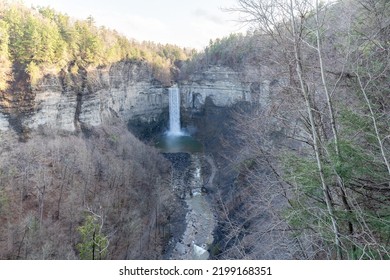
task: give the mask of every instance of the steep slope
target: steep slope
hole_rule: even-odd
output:
[[[162,257],[167,236],[163,236],[163,228],[168,224],[167,217],[173,212],[175,201],[168,184],[170,175],[168,162],[154,149],[146,146],[129,133],[121,122],[111,122],[109,126],[89,129],[82,135],[67,135],[51,129],[41,129],[39,133],[33,132],[29,141],[22,144],[9,134],[2,134],[0,172],[0,218],[2,225],[0,232],[0,259],[157,259]]]

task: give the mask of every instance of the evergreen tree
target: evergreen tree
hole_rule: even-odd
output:
[[[107,237],[102,233],[102,226],[99,222],[97,217],[93,215],[88,215],[85,220],[84,224],[78,228],[78,230],[81,236],[81,242],[77,244],[77,248],[79,251],[80,259],[89,260],[104,259],[107,253],[108,241]]]

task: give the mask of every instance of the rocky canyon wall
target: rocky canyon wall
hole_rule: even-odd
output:
[[[207,97],[216,107],[230,107],[240,102],[244,101],[252,103],[256,103],[264,106],[269,102],[270,94],[270,85],[275,84],[275,80],[270,81],[270,79],[261,73],[259,69],[255,69],[250,67],[240,72],[234,70],[230,68],[221,66],[210,66],[208,69],[191,74],[186,80],[180,82],[180,86],[182,98],[182,105],[185,110],[190,110],[199,112],[205,104]]]
[[[58,76],[46,75],[37,85],[27,92],[19,93],[28,96],[29,102],[22,102],[20,98],[13,98],[12,93],[2,95],[0,115],[0,130],[7,130],[13,125],[12,120],[19,119],[16,123],[26,129],[35,129],[42,125],[66,131],[75,131],[80,124],[91,126],[98,126],[113,116],[118,117],[126,121],[133,118],[140,117],[147,121],[159,115],[163,109],[168,106],[168,97],[165,87],[159,82],[154,79],[150,69],[147,65],[142,63],[121,62],[109,67],[80,72],[76,74],[61,72]]]
[[[26,93],[18,93],[24,98],[14,98],[15,93],[2,94],[0,112],[0,130],[5,131],[16,126],[21,130],[34,130],[41,126],[45,126],[67,131],[76,131],[80,125],[93,126],[98,126],[113,117],[118,117],[126,122],[133,119],[137,119],[147,123],[159,117],[169,104],[167,88],[154,78],[151,70],[146,63],[139,62],[121,62],[108,67],[88,71],[80,70],[76,75],[63,71],[58,75],[47,75],[35,86]],[[216,107],[229,107],[241,101],[258,102],[260,92],[263,98],[269,94],[269,81],[264,81],[260,87],[258,82],[244,82],[240,74],[227,67],[212,66],[205,70],[191,74],[186,80],[177,81],[181,94],[182,110],[196,112],[202,110],[208,97]]]
[[[226,67],[213,66],[204,71],[195,73],[189,76],[188,80],[183,81],[180,83],[180,87],[182,99],[182,106],[186,109],[192,109],[196,111],[201,110],[205,103],[208,97],[217,107],[229,107],[240,101],[251,101],[250,88],[247,84],[241,82],[238,73]]]

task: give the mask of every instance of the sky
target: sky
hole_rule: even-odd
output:
[[[91,0],[65,0],[61,1],[47,0],[22,0],[28,6],[49,6],[60,12],[65,13],[74,18],[79,19],[86,19],[91,14],[98,26],[103,25],[109,28],[114,29],[130,38],[140,41],[152,41],[163,44],[168,43],[180,46],[201,49],[208,45],[210,39],[220,38],[233,33],[243,32],[243,26],[236,21],[238,17],[237,15],[224,11],[224,9],[233,7],[237,0],[111,0],[107,1]]]

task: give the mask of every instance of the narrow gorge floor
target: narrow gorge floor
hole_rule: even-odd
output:
[[[207,196],[209,195],[204,192],[206,186],[211,187],[216,170],[215,166],[211,159],[203,155],[193,154],[190,157],[190,165],[185,172],[178,172],[174,175],[173,186],[175,190],[182,193],[182,197],[185,201],[187,206],[187,213],[185,218],[186,228],[181,238],[176,243],[169,258],[177,260],[191,260],[202,259],[204,260],[209,258],[209,254],[208,250],[213,241],[213,232],[217,224],[213,209]],[[205,162],[210,168],[210,174],[206,183],[204,181],[204,177],[202,173],[202,162]]]

